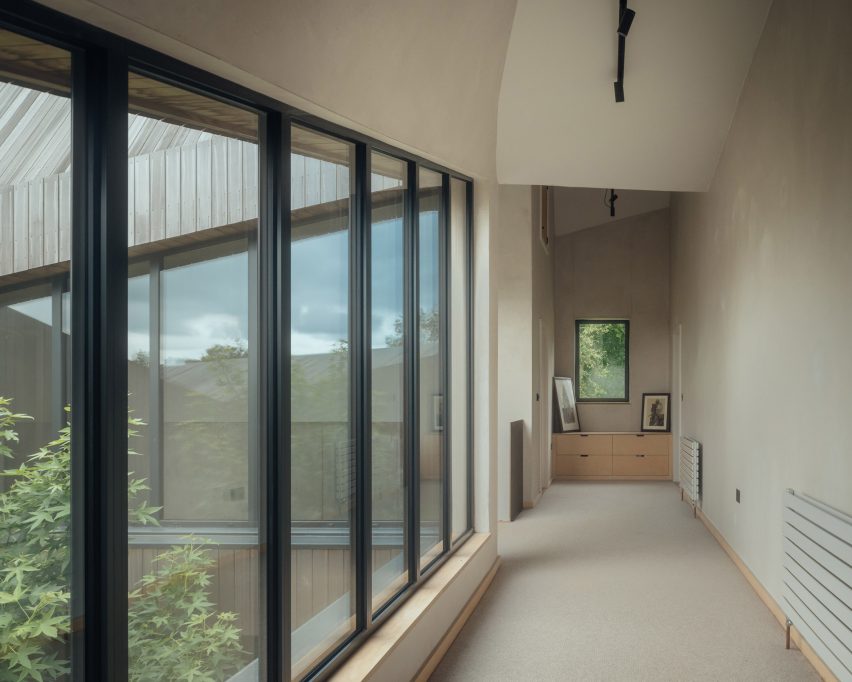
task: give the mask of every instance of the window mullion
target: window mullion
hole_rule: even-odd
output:
[[[356,149],[356,162],[355,209],[353,219],[353,299],[355,303],[353,311],[353,369],[356,373],[355,392],[357,399],[354,412],[356,437],[356,553],[357,557],[356,600],[358,629],[368,629],[371,623],[372,601],[372,459],[371,436],[372,425],[371,376],[372,367],[371,356],[370,246],[371,214],[370,197],[371,151],[368,145],[359,144]]]
[[[74,680],[126,680],[128,675],[127,608],[127,325],[127,59],[116,51],[93,51],[74,55],[72,101],[73,138],[72,145],[72,417],[72,672]]]
[[[444,539],[444,553],[448,552],[451,547],[452,517],[452,460],[451,417],[452,413],[451,368],[451,314],[450,310],[451,292],[451,250],[449,234],[450,224],[450,177],[446,174],[442,175],[442,196],[439,221],[439,269],[440,351],[443,399],[442,403],[443,411],[442,420],[443,426],[442,439],[443,477],[442,523]]]
[[[408,169],[408,193],[409,199],[405,232],[405,309],[404,338],[406,374],[405,388],[407,399],[406,419],[407,431],[409,503],[408,533],[409,541],[409,574],[411,583],[416,583],[420,576],[420,505],[419,388],[419,282],[418,249],[419,222],[418,218],[419,192],[418,165],[410,161]]]
[[[290,355],[290,181],[290,121],[277,113],[268,113],[260,119],[259,217],[258,256],[259,367],[257,392],[258,462],[261,477],[260,496],[259,544],[261,548],[260,579],[266,590],[266,598],[262,605],[266,627],[265,655],[260,658],[266,661],[266,679],[272,682],[290,678],[291,650],[290,626],[291,620],[290,558],[291,554],[290,499],[290,396],[289,389]]]

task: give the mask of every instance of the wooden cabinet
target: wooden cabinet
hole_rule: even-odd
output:
[[[580,480],[609,479],[671,480],[671,451],[672,435],[667,433],[569,433],[553,435],[553,473],[555,478]]]

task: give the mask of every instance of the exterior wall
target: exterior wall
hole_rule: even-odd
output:
[[[768,591],[780,602],[782,587],[782,496],[787,487],[806,494],[852,514],[852,423],[850,419],[852,300],[852,131],[848,125],[852,105],[852,48],[847,35],[852,18],[852,5],[841,0],[808,3],[775,0],[710,192],[675,197],[673,208],[673,323],[683,328],[684,428],[704,444],[703,510]],[[742,490],[740,505],[735,502],[735,488]]]
[[[556,314],[556,375],[575,377],[575,320],[587,318],[621,318],[630,320],[630,402],[603,404],[580,403],[578,407],[581,428],[585,431],[639,431],[641,423],[641,398],[643,392],[670,392],[671,379],[669,301],[669,213],[668,209],[631,217],[566,235],[555,239],[554,302]]]

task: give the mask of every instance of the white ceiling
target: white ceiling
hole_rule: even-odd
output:
[[[504,69],[498,109],[497,164],[499,183],[678,191],[703,191],[708,189],[772,0],[628,0],[636,15],[626,44],[625,102],[615,104],[612,84],[616,73],[618,0],[518,0]]]
[[[670,193],[666,192],[628,190],[616,190],[617,199],[615,203],[616,216],[611,218],[609,206],[604,203],[606,189],[557,187],[552,189],[553,203],[554,233],[558,236],[641,214],[670,207]]]

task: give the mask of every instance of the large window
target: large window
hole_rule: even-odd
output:
[[[11,13],[0,7],[2,26],[27,18],[27,30],[63,37],[62,48],[0,28],[0,470],[0,676],[2,680],[207,680],[225,682],[322,677],[359,646],[471,533],[471,181],[461,175],[156,54],[25,3]]]
[[[181,679],[189,669],[203,679],[226,680],[238,673],[256,675],[261,666],[258,522],[262,512],[258,495],[257,393],[257,115],[132,72],[128,80],[128,340],[127,344],[129,435],[128,623],[130,679]]]
[[[444,331],[446,326],[444,292],[444,277],[445,227],[442,180],[441,174],[420,167],[418,193],[418,324],[419,470],[420,525],[419,532],[421,570],[427,567],[443,550],[445,535],[444,521],[445,451],[446,446],[444,432],[446,424],[444,358]]]
[[[379,609],[408,582],[407,531],[407,502],[409,486],[407,482],[405,436],[406,432],[405,347],[407,318],[405,312],[405,218],[408,163],[375,152],[371,157],[370,296],[371,430],[370,439],[372,474],[372,609]]]
[[[577,400],[589,402],[629,402],[629,320],[577,320],[575,340],[576,356]]]
[[[291,464],[292,480],[291,517],[293,525],[291,556],[292,576],[292,673],[295,678],[310,669],[329,650],[352,632],[355,626],[354,594],[355,504],[355,456],[352,399],[352,345],[350,301],[350,228],[354,146],[337,139],[295,125],[292,130],[291,178],[291,312]]]
[[[71,148],[70,53],[5,30],[0,31],[0,317],[0,556],[0,679],[67,679],[71,666],[72,584],[71,472],[70,393],[65,357],[70,348],[70,313],[64,293],[68,291],[71,260]]]

